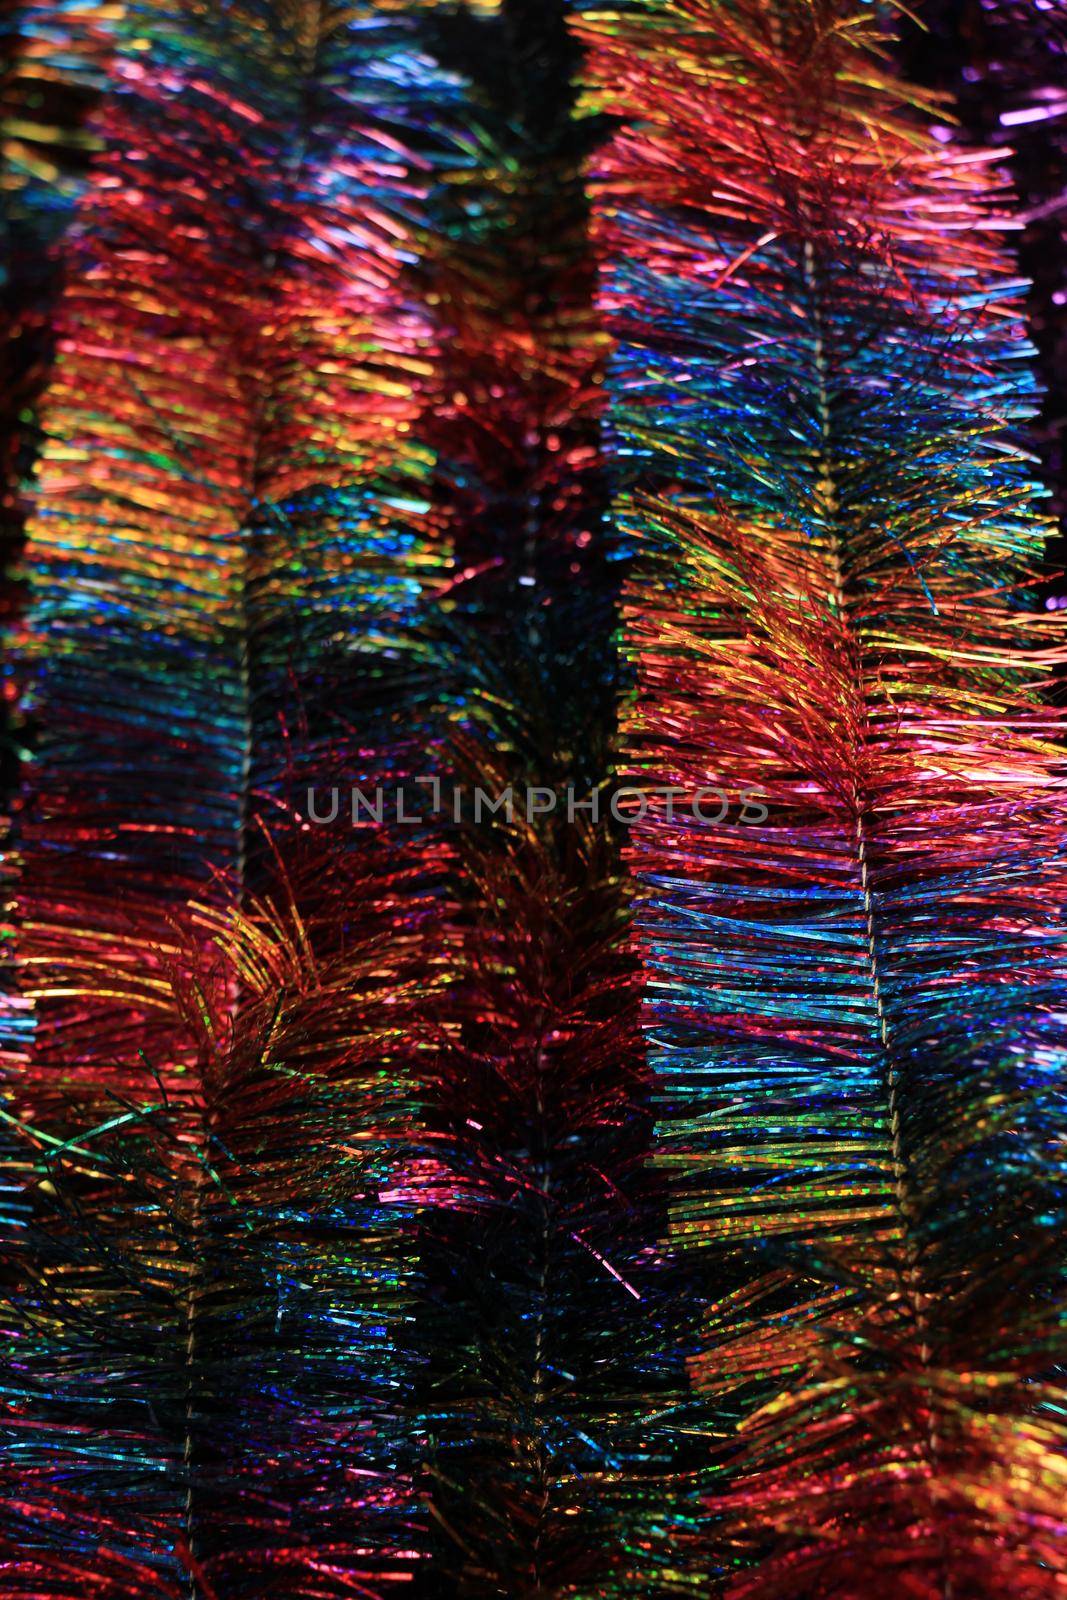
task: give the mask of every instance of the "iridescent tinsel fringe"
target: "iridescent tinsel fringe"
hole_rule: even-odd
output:
[[[1018,430],[1034,408],[1018,285],[998,236],[1004,188],[987,154],[944,146],[886,65],[878,12],[829,0],[651,0],[615,11],[588,6],[581,21],[594,103],[623,124],[595,170],[604,306],[617,346],[610,370],[618,481],[616,512],[641,557],[626,598],[624,641],[639,682],[625,725],[627,758],[654,786],[757,791],[766,817],[725,826],[655,801],[630,835],[648,987],[645,1024],[658,1084],[657,1152],[672,1188],[672,1236],[710,1302],[691,1376],[706,1398],[708,1441],[703,1552],[735,1596],[1050,1595],[1064,1581],[1062,1396],[1053,1377],[1064,1352],[1064,1297],[1055,1260],[1063,1223],[1064,829],[1061,724],[1041,699],[1063,638],[1029,593],[1046,528]]]
[[[430,1030],[421,1021],[445,955],[435,928],[440,849],[423,836],[376,836],[354,851],[339,836],[309,833],[302,802],[307,782],[422,769],[414,676],[426,650],[408,638],[423,590],[442,579],[426,491],[431,458],[417,438],[434,338],[404,279],[422,244],[441,116],[453,84],[419,49],[419,13],[383,15],[374,7],[144,5],[122,8],[111,85],[96,126],[102,146],[77,214],[26,561],[30,602],[21,654],[41,735],[23,803],[16,936],[23,997],[35,1006],[33,1046],[10,1091],[16,1177],[31,1207],[15,1239],[23,1263],[10,1314],[21,1492],[5,1497],[8,1593],[212,1595],[252,1582],[258,1595],[341,1594],[408,1580],[424,1546],[401,1337],[410,1305],[413,1075]]]

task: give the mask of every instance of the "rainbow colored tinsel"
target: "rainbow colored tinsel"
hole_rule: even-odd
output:
[[[1048,1600],[1067,1595],[1067,1281],[1067,849],[1061,431],[1067,10],[1061,0],[958,0],[514,0],[29,0],[0,14],[0,146],[5,213],[0,614],[6,638],[0,1144],[4,1258],[1,1600]]]

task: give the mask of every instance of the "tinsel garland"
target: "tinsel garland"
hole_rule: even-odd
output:
[[[457,975],[449,1010],[451,1045],[438,1062],[426,1106],[452,1190],[422,1220],[418,1235],[424,1301],[417,1306],[417,1331],[424,1348],[429,1507],[435,1523],[434,1592],[471,1596],[657,1594],[672,1564],[674,1448],[663,1418],[671,1409],[682,1363],[667,1333],[671,1292],[660,1262],[657,1181],[647,1168],[648,1081],[636,1023],[636,976],[616,843],[605,797],[616,667],[609,637],[616,580],[597,450],[603,346],[596,324],[580,159],[597,127],[573,120],[567,85],[578,65],[562,5],[506,0],[495,20],[442,16],[436,31],[441,59],[474,66],[466,133],[477,158],[462,181],[455,175],[438,196],[446,242],[435,284],[442,330],[441,400],[429,429],[438,451],[438,500],[453,540],[457,580],[441,609],[454,729],[444,751],[465,819],[456,841]],[[514,818],[473,824],[473,791],[513,796]],[[568,788],[585,809],[568,814]]]
[[[604,309],[618,345],[610,376],[619,473],[616,513],[643,558],[626,597],[624,644],[639,679],[624,746],[647,783],[680,791],[654,801],[630,834],[648,986],[645,1024],[657,1080],[657,1152],[672,1189],[672,1231],[710,1303],[692,1375],[707,1404],[706,1554],[731,1596],[1050,1595],[1067,1579],[1061,1524],[1064,1488],[1062,1231],[1064,851],[1061,730],[1039,693],[1064,648],[1055,622],[1036,612],[1029,591],[1046,527],[1018,430],[1034,408],[1018,283],[1000,240],[1002,182],[986,154],[943,146],[885,61],[878,13],[845,0],[654,0],[582,16],[594,101],[624,124],[596,171]],[[719,799],[703,795],[703,822],[685,803],[708,786],[759,791],[767,818],[717,823]]]
[[[419,51],[413,19],[348,8],[144,6],[127,9],[60,321],[60,348],[27,558],[32,599],[25,647],[42,734],[22,816],[17,960],[36,1013],[34,1044],[6,1116],[23,1143],[15,1170],[32,1202],[9,1327],[21,1495],[8,1499],[8,1592],[205,1594],[253,1583],[257,1594],[339,1594],[409,1579],[420,1546],[398,1335],[407,1291],[397,1228],[413,1204],[400,1153],[420,1035],[411,1004],[430,993],[443,952],[417,942],[435,866],[419,838],[365,840],[357,854],[307,829],[302,784],[398,763],[397,741],[412,741],[402,634],[434,557],[423,553],[428,455],[407,437],[420,412],[428,324],[396,284],[413,252],[430,161],[403,143],[425,81],[449,90]],[[316,714],[345,724],[350,743],[308,724],[308,687]]]

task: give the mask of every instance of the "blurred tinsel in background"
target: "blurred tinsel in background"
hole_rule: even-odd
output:
[[[1067,4],[1060,0],[323,0],[6,0],[0,15],[4,261],[0,623],[4,631],[0,1019],[4,1367],[0,1595],[38,1600],[650,1599],[1047,1600],[1066,1593],[1067,772],[1063,745],[1067,371]]]

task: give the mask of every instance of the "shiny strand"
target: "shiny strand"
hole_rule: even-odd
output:
[[[1003,181],[988,155],[934,139],[931,108],[892,76],[879,11],[847,0],[652,0],[615,9],[584,7],[591,103],[622,123],[594,172],[605,311],[617,345],[609,374],[617,471],[616,513],[640,560],[625,600],[624,643],[638,680],[624,728],[626,759],[650,784],[751,790],[767,812],[746,826],[702,823],[657,801],[629,837],[648,987],[644,1023],[657,1079],[657,1154],[671,1188],[671,1236],[711,1301],[691,1376],[706,1398],[705,1513],[696,1553],[732,1597],[1051,1596],[1067,1581],[1062,1525],[1064,1293],[1056,1256],[1063,1223],[1065,845],[1060,721],[1041,693],[1065,651],[1061,627],[1036,609],[1030,588],[1047,526],[1019,430],[1034,408],[1018,283],[1001,240]]]
[[[20,653],[41,733],[21,805],[16,960],[35,1035],[5,1111],[18,1209],[9,1384],[20,1442],[7,1461],[22,1489],[5,1497],[5,1587],[10,1594],[179,1596],[392,1594],[425,1556],[425,1518],[415,1488],[410,1363],[401,1350],[411,1299],[410,1215],[424,1167],[411,1134],[415,1073],[448,946],[438,930],[441,843],[409,830],[358,840],[312,831],[301,809],[307,782],[422,770],[418,682],[426,649],[411,634],[423,589],[445,581],[426,490],[431,454],[414,436],[432,344],[427,317],[401,282],[420,247],[436,145],[432,125],[451,83],[418,47],[418,14],[387,16],[370,7],[250,4],[211,10],[182,3],[127,6],[58,318],[59,359],[45,402],[46,436],[25,560],[30,601]]]
[[[439,604],[446,716],[442,755],[454,780],[497,797],[514,788],[517,815],[457,829],[453,888],[457,958],[443,1016],[448,1045],[433,1062],[425,1112],[443,1166],[440,1202],[420,1217],[416,1335],[426,1360],[418,1391],[427,1434],[426,1484],[434,1537],[430,1572],[440,1594],[648,1596],[670,1591],[678,1450],[671,1419],[686,1375],[676,1340],[666,1334],[680,1310],[660,1249],[662,1186],[647,1164],[649,1079],[636,1020],[637,977],[618,842],[608,816],[566,815],[566,785],[584,793],[608,780],[618,666],[610,635],[618,584],[616,539],[605,521],[599,434],[604,341],[597,324],[581,160],[599,129],[572,115],[578,56],[559,0],[506,0],[494,22],[442,16],[434,33],[442,61],[465,63],[472,79],[463,132],[473,158],[437,191],[441,252],[429,262],[442,342],[439,389],[426,430],[437,448],[436,502],[455,555],[456,580]],[[556,814],[522,816],[526,787],[562,792]]]

